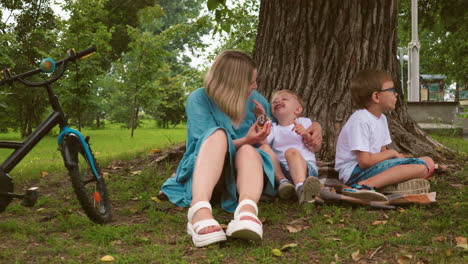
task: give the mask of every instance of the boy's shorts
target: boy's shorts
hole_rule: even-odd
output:
[[[290,173],[289,168],[286,162],[281,162],[280,160],[280,165],[283,172],[284,173],[286,178],[292,183],[293,183],[292,177],[291,177]],[[307,177],[312,177],[310,176],[318,177],[318,174],[316,170],[313,166],[311,162],[307,161],[306,160],[307,166]]]
[[[369,168],[364,170],[357,165],[354,169],[349,179],[345,184],[349,186],[365,180],[370,178],[391,168],[400,165],[411,165],[409,164],[417,165],[419,164],[427,166],[426,162],[420,159],[416,158],[396,158],[392,159],[388,159],[376,164]]]

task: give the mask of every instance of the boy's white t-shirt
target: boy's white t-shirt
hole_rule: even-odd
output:
[[[284,153],[290,148],[294,148],[298,150],[306,161],[308,161],[313,166],[316,171],[318,171],[316,164],[315,154],[306,147],[303,141],[302,136],[293,131],[294,124],[287,126],[281,126],[274,122],[272,125],[270,133],[267,138],[267,142],[275,153],[280,162],[287,164]],[[296,123],[302,125],[306,129],[313,124],[309,118],[299,117],[296,119]]]
[[[339,179],[346,183],[349,179],[353,170],[358,163],[357,159],[356,150],[373,153],[380,153],[382,147],[392,143],[386,117],[383,113],[379,118],[378,118],[364,108],[353,113],[343,127],[339,135],[336,147],[335,169],[339,172]]]

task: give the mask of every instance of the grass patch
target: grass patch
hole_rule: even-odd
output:
[[[106,166],[110,161],[117,160],[128,160],[147,153],[152,149],[164,148],[177,143],[184,142],[186,135],[186,127],[181,125],[171,129],[163,129],[155,128],[153,124],[147,122],[136,130],[133,138],[130,137],[130,129],[122,128],[120,124],[108,124],[105,129],[92,129],[84,128],[81,132],[86,136],[90,136],[91,147],[101,167]],[[10,174],[18,183],[39,178],[42,172],[61,172],[66,170],[60,153],[57,149],[57,139],[58,129],[55,129],[51,134],[43,138],[29,154],[14,168]],[[11,132],[0,134],[0,140],[5,141],[23,141],[18,133]],[[6,149],[0,149],[0,159],[3,161],[14,150]]]
[[[360,263],[398,263],[399,257],[411,256],[411,263],[468,263],[468,253],[456,245],[456,237],[468,237],[468,226],[466,222],[467,203],[468,165],[465,158],[460,161],[463,170],[455,172],[437,172],[431,182],[433,191],[437,192],[437,203],[427,206],[410,206],[400,207],[395,210],[374,210],[363,207],[353,207],[346,204],[333,204],[316,207],[312,205],[299,206],[296,202],[275,201],[259,203],[260,216],[264,221],[264,240],[258,244],[230,239],[225,243],[201,249],[194,248],[185,230],[187,209],[177,207],[166,201],[158,202],[153,199],[157,194],[162,183],[174,172],[177,161],[149,166],[143,158],[141,163],[129,161],[128,166],[119,170],[109,170],[108,187],[112,202],[113,222],[107,225],[96,225],[87,219],[78,203],[65,174],[54,174],[54,186],[49,186],[48,178],[41,178],[39,182],[43,195],[34,208],[23,208],[15,200],[0,217],[0,263],[99,263],[102,256],[111,255],[117,260],[113,263],[329,263],[356,263],[351,256],[359,251]],[[233,216],[214,205],[214,215],[221,224],[228,224]],[[281,257],[275,256],[271,251],[295,242],[298,246],[284,251]],[[304,229],[294,233],[288,231],[287,226],[296,223]],[[457,144],[468,144],[453,138]],[[139,174],[129,173],[135,170],[142,170]],[[372,224],[376,221],[384,221],[379,224]]]

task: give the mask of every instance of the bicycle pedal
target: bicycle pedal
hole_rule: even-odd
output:
[[[37,200],[39,196],[38,187],[32,187],[27,190],[26,191],[25,195],[21,204],[26,207],[33,207],[37,201]]]

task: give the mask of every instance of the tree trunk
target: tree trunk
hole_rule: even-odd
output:
[[[396,57],[397,47],[397,0],[366,0],[356,1],[346,0],[342,1],[318,0],[262,0],[260,10],[258,32],[254,54],[258,67],[258,82],[260,92],[269,98],[274,90],[283,89],[293,90],[301,96],[307,106],[303,114],[320,123],[323,128],[323,145],[318,157],[323,160],[330,161],[335,159],[335,144],[341,128],[353,112],[349,87],[349,82],[358,71],[369,68],[386,70],[392,74],[398,94],[396,110],[387,115],[393,142],[391,147],[399,151],[417,156],[427,155],[439,160],[444,159],[441,155],[447,151],[441,144],[428,137],[408,115],[406,104],[403,99],[399,77],[399,65]]]

